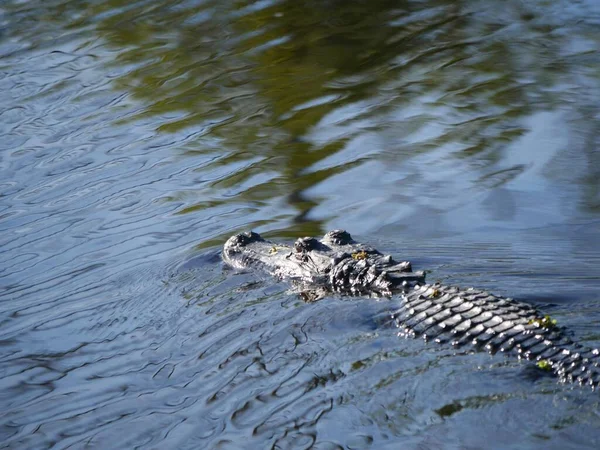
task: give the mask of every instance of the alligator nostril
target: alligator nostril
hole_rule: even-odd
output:
[[[250,231],[246,232],[240,233],[230,238],[228,242],[229,246],[237,245],[238,246],[245,246],[253,242],[263,241],[264,239],[257,233]]]

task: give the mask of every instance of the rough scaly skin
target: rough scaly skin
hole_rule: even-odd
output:
[[[223,250],[223,260],[234,268],[261,268],[279,278],[292,280],[306,291],[331,291],[352,294],[390,295],[396,291],[402,296],[402,307],[392,315],[401,335],[420,336],[440,342],[448,342],[456,346],[468,344],[491,352],[515,353],[520,358],[534,360],[556,373],[562,382],[576,382],[596,387],[600,382],[600,352],[596,349],[589,349],[573,342],[562,331],[530,305],[470,288],[466,289],[438,284],[428,285],[423,272],[413,272],[409,262],[397,262],[391,256],[382,254],[373,248],[356,242],[344,230],[335,230],[328,233],[320,240],[308,237],[297,240],[293,247],[264,240],[259,234],[250,232],[232,236],[226,243]]]
[[[335,230],[328,233],[320,240],[308,237],[298,239],[293,247],[264,240],[261,236],[254,232],[243,233],[233,236],[226,242],[223,251],[223,257],[226,263],[235,268],[260,267],[277,277],[291,279],[307,287],[324,288],[340,292],[390,294],[392,289],[411,282],[424,282],[424,272],[412,272],[410,262],[398,262],[388,255],[383,255],[374,248],[355,242],[348,233],[342,230]]]

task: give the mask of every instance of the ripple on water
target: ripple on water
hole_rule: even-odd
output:
[[[490,448],[557,446],[598,448],[598,400],[587,391],[570,390],[531,370],[522,362],[400,338],[388,319],[400,300],[331,297],[307,305],[285,284],[260,275],[223,270],[218,250],[228,235],[250,227],[277,237],[316,234],[339,225],[381,241],[376,246],[412,260],[432,276],[495,289],[549,306],[584,339],[594,341],[598,322],[597,145],[598,100],[596,10],[594,2],[465,3],[455,2],[339,2],[256,2],[244,8],[224,2],[29,2],[3,2],[0,11],[0,441],[8,448],[386,448]]]

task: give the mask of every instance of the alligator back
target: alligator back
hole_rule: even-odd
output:
[[[519,359],[535,360],[540,368],[554,371],[562,382],[575,382],[596,387],[600,382],[600,353],[598,349],[591,349],[572,342],[549,316],[542,316],[533,306],[508,298],[498,297],[487,292],[471,288],[465,289],[438,284],[430,285],[418,285],[402,295],[402,308],[393,314],[393,319],[400,330],[398,334],[408,337],[421,336],[426,339],[458,346],[470,345],[493,354],[497,353],[516,354]]]

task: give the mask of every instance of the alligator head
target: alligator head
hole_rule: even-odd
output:
[[[223,259],[229,265],[236,268],[260,268],[282,279],[290,279],[307,286],[348,293],[373,293],[388,296],[394,288],[401,289],[415,283],[423,283],[425,276],[423,272],[412,272],[410,262],[397,262],[389,255],[384,255],[372,247],[355,242],[347,231],[341,230],[329,231],[321,240],[311,237],[300,238],[292,246],[270,242],[253,232],[248,232],[235,235],[228,239],[223,250]]]

